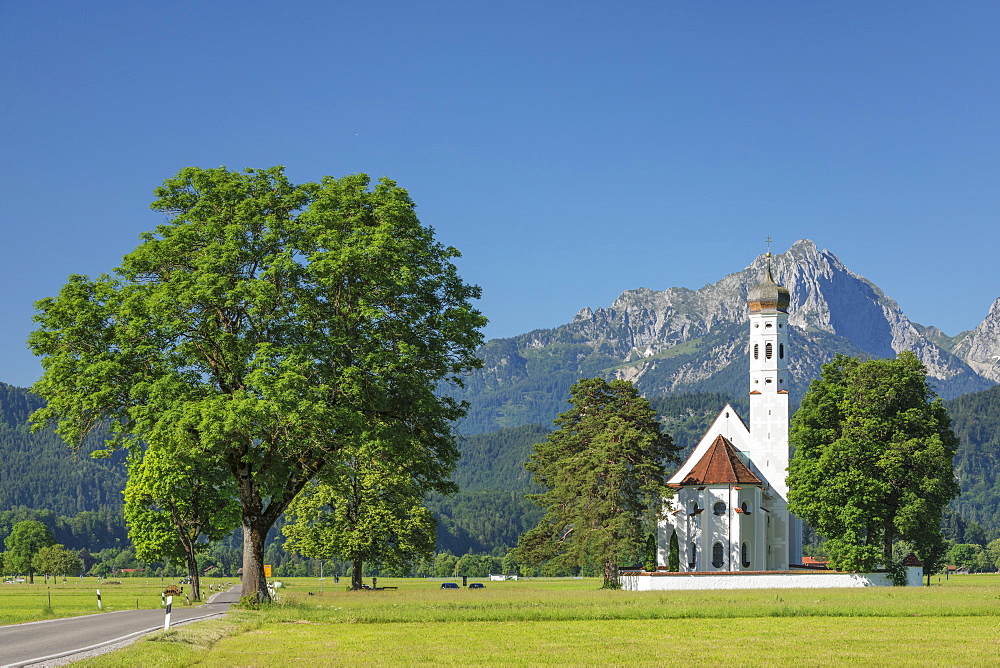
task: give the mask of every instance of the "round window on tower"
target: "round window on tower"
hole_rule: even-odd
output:
[[[713,514],[720,516],[726,514],[726,507],[725,503],[720,501],[715,503],[713,507]]]

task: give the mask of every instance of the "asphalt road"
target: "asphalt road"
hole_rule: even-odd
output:
[[[0,627],[0,664],[2,668],[40,664],[69,655],[95,649],[101,646],[128,640],[143,634],[162,629],[165,621],[165,611],[160,610],[129,610],[36,622]],[[212,596],[206,604],[192,608],[172,607],[171,625],[217,616],[228,610],[231,605],[239,600],[242,587],[236,586],[230,590]]]

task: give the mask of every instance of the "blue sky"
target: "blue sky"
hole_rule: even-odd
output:
[[[582,307],[607,306],[626,288],[699,287],[750,264],[771,234],[776,253],[808,237],[884,289],[912,320],[954,333],[977,326],[1000,293],[997,272],[1000,159],[1000,4],[983,2],[474,2],[70,2],[26,3],[0,0],[0,226],[0,381],[25,386],[36,380],[41,368],[25,347],[35,300],[55,293],[70,274],[109,271],[161,217],[148,209],[154,187],[184,166],[245,168],[283,164],[296,182],[360,172],[389,176],[407,188],[441,241],[462,250],[462,275],[483,288],[489,338],[564,324]]]

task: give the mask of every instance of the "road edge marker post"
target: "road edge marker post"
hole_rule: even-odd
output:
[[[166,607],[164,627],[165,631],[169,630],[171,622],[171,614],[173,595],[167,597],[166,602]]]
[[[97,603],[99,610],[103,610],[103,606],[101,598],[101,592],[98,588],[96,591],[97,595]]]

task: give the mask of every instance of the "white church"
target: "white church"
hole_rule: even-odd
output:
[[[788,328],[789,291],[772,280],[769,252],[765,280],[748,293],[750,338],[749,351],[749,428],[730,405],[724,408],[685,463],[668,481],[676,495],[666,501],[667,513],[659,528],[659,564],[667,564],[671,534],[677,531],[681,572],[785,571],[801,563],[801,523],[788,511],[786,474],[789,461]]]
[[[807,588],[893,586],[887,573],[846,573],[802,567],[801,521],[788,511],[787,469],[789,464],[788,327],[789,290],[773,281],[768,252],[765,280],[749,291],[749,428],[730,405],[723,409],[685,463],[669,480],[675,496],[665,500],[665,517],[658,526],[658,570],[650,573],[639,568],[622,570],[622,589],[638,591],[694,589]],[[675,531],[679,542],[679,572],[668,572],[670,538]],[[920,586],[922,569],[917,561],[907,564],[907,585]]]

